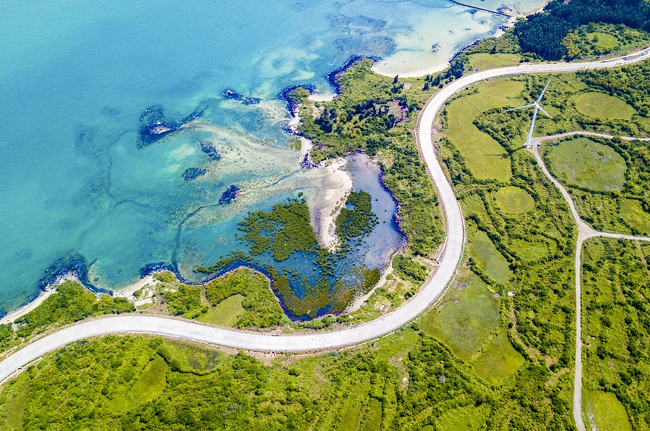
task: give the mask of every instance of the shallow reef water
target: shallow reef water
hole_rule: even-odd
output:
[[[287,87],[309,84],[318,93],[333,91],[326,75],[355,55],[385,58],[388,70],[409,70],[444,63],[452,52],[503,25],[505,18],[440,0],[402,1],[261,1],[218,2],[198,0],[160,4],[144,1],[45,0],[37,3],[7,0],[0,15],[0,81],[0,150],[4,156],[0,176],[0,268],[4,277],[0,287],[0,315],[35,297],[43,285],[67,270],[79,273],[90,288],[113,290],[135,281],[145,268],[172,266],[190,279],[196,266],[209,264],[238,248],[237,223],[251,211],[268,210],[275,204],[296,196],[300,189],[289,185],[302,176],[303,191],[317,197],[320,178],[303,164],[305,155],[288,147],[289,110],[279,95]],[[391,199],[377,198],[372,208],[382,220],[358,257],[369,267],[381,267],[402,240],[392,220],[395,209]],[[348,165],[355,185],[379,196],[383,193],[376,168],[359,161]],[[542,3],[531,0],[508,1],[515,4]],[[386,235],[393,239],[387,246],[379,246]],[[434,43],[440,43],[439,53],[430,52]]]

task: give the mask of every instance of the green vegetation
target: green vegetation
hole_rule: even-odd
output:
[[[450,287],[451,296],[442,309],[433,310],[425,316],[421,324],[421,328],[424,333],[436,337],[449,347],[454,354],[465,361],[471,360],[481,349],[497,326],[499,318],[499,301],[488,291],[487,286],[481,279],[470,273],[468,280],[464,278]]]
[[[595,23],[602,23],[616,25],[622,24],[630,28],[646,31],[650,31],[650,5],[644,0],[574,0],[567,2],[560,0],[553,0],[545,8],[543,12],[528,16],[526,20],[520,20],[515,24],[514,33],[518,38],[523,51],[534,53],[547,60],[559,60],[566,57],[572,57],[575,53],[571,44],[575,44],[575,40],[565,40],[572,31],[580,30],[582,26]],[[598,47],[598,41],[594,42],[592,37],[592,46]],[[599,52],[608,52],[604,50]]]
[[[575,99],[576,109],[583,115],[605,119],[615,119],[630,120],[637,111],[621,99],[601,93],[591,92],[589,93],[580,93]]]
[[[650,34],[644,31],[632,29],[624,25],[617,25],[597,23],[590,23],[568,33],[562,42],[566,50],[566,57],[569,59],[595,57],[605,55],[623,54],[637,48],[647,46],[650,41]]]
[[[162,284],[160,290],[164,305],[170,314],[213,324],[241,328],[268,328],[289,322],[270,287],[269,280],[262,274],[247,268],[239,268],[204,285],[186,285],[176,282]]]
[[[402,255],[396,255],[393,260],[393,265],[397,273],[402,277],[408,280],[420,283],[424,282],[426,280],[428,273],[427,268],[423,265],[417,262],[412,259]]]
[[[245,312],[245,310],[242,304],[245,297],[239,294],[237,294],[223,300],[214,307],[210,307],[205,314],[203,314],[196,319],[202,322],[220,326],[232,327],[235,326],[238,320]]]
[[[362,238],[370,234],[379,221],[376,214],[372,212],[372,196],[366,191],[361,190],[359,191],[353,191],[348,195],[345,206],[341,210],[335,221],[336,227],[336,233],[339,239],[346,245],[353,240],[361,241]]]
[[[479,356],[474,365],[477,375],[484,379],[492,385],[499,385],[503,383],[505,379],[513,375],[525,362],[521,354],[516,351],[511,345],[505,332],[499,332],[485,351]]]
[[[504,212],[512,214],[521,214],[529,211],[533,209],[535,205],[535,201],[526,190],[512,186],[501,187],[494,195],[494,198],[497,205]]]
[[[497,281],[503,283],[507,282],[513,274],[509,267],[509,262],[503,256],[489,237],[487,233],[479,230],[473,234],[470,243],[470,253],[473,263],[484,271],[488,276]]]
[[[56,291],[42,302],[38,307],[21,317],[15,320],[13,328],[11,324],[0,325],[0,352],[19,344],[29,339],[33,336],[54,328],[78,321],[88,317],[109,314],[117,314],[134,311],[133,305],[125,298],[114,298],[105,294],[99,296],[86,290],[82,285],[74,281],[66,281],[56,287]]]
[[[117,395],[110,400],[113,408],[119,411],[127,410],[152,400],[158,396],[164,389],[166,385],[166,375],[168,367],[165,361],[162,357],[157,357],[148,364],[137,378],[134,384],[127,392]]]
[[[630,226],[631,230],[639,232],[650,232],[650,212],[646,211],[640,201],[632,199],[623,199],[620,203],[620,210],[621,216],[626,223]]]
[[[412,131],[415,127],[418,113],[430,95],[430,88],[440,86],[448,78],[430,77],[423,79],[393,79],[373,73],[371,60],[361,60],[336,78],[340,85],[341,94],[331,102],[313,102],[307,99],[305,90],[299,89],[292,96],[300,105],[300,132],[313,141],[316,147],[310,155],[314,162],[342,156],[354,151],[364,151],[379,161],[382,168],[384,182],[400,204],[399,215],[400,226],[409,239],[409,249],[405,252],[423,256],[432,256],[444,235],[437,198],[419,155]]]
[[[546,153],[553,176],[564,183],[596,191],[605,191],[620,190],[625,183],[627,166],[623,157],[612,148],[587,138],[575,138],[562,142],[556,146],[552,146],[550,150]]]
[[[648,244],[629,241],[598,238],[587,241],[584,246],[582,272],[583,336],[583,387],[587,394],[582,414],[589,420],[592,413],[596,424],[616,423],[621,426],[625,425],[627,415],[632,429],[648,429],[650,425],[650,400],[647,395],[650,390],[650,369],[647,365],[647,359],[650,354],[650,304],[646,295],[650,284],[648,260],[650,256],[650,248]],[[617,408],[618,402],[622,403],[623,409]]]
[[[534,382],[545,374],[539,367],[520,368],[521,382],[507,381],[497,390],[476,378],[471,367],[458,360],[432,338],[413,329],[405,329],[385,339],[358,349],[301,358],[282,356],[264,363],[243,353],[225,354],[194,345],[171,342],[149,337],[109,337],[75,343],[61,351],[51,354],[0,389],[0,426],[7,430],[10,423],[32,430],[46,427],[60,429],[158,429],[162,430],[219,429],[273,429],[354,430],[379,429],[419,430],[436,424],[456,430],[460,423],[475,423],[477,428],[540,429],[571,429],[570,397],[559,393],[550,396],[536,387]],[[467,413],[462,422],[449,416],[449,412]],[[134,399],[132,404],[122,403],[126,399]],[[151,383],[145,389],[144,380]]]
[[[251,255],[258,255],[270,249],[274,259],[279,262],[286,260],[292,253],[297,252],[311,253],[316,251],[318,247],[316,236],[310,222],[309,209],[304,199],[294,199],[286,203],[275,205],[271,212],[260,211],[252,214],[245,220],[239,223],[241,232],[245,232],[243,236],[250,246]]]
[[[519,64],[522,58],[521,54],[493,53],[478,53],[469,55],[469,66],[470,70],[483,70],[503,67],[515,65]]]
[[[513,80],[495,79],[484,85],[480,86],[478,90],[453,100],[447,107],[445,111],[445,135],[459,151],[465,162],[467,167],[477,180],[494,179],[505,182],[509,180],[512,174],[510,158],[501,145],[491,137],[477,128],[473,123],[474,119],[482,113],[491,109],[508,105],[518,105],[521,101],[519,95],[524,88],[524,82]]]
[[[583,396],[585,407],[585,422],[591,425],[591,429],[601,430],[624,431],[632,431],[632,428],[628,420],[627,415],[623,406],[613,393],[602,392],[598,391],[584,391]]]
[[[479,407],[467,406],[452,410],[441,417],[436,422],[436,428],[424,428],[424,430],[435,429],[439,429],[445,431],[480,431],[487,430],[487,426],[490,410],[488,406],[483,405]]]
[[[162,287],[162,294],[169,314],[176,316],[181,316],[190,319],[194,319],[207,312],[208,308],[203,303],[201,299],[201,292],[204,287],[197,285],[187,285],[176,283],[171,285]]]
[[[629,142],[616,138],[610,140],[593,138],[580,140],[587,143],[580,146],[572,146],[571,141],[548,147],[544,155],[554,175],[567,187],[582,218],[596,229],[603,231],[639,234],[650,234],[650,144],[642,141]]]
[[[253,327],[264,328],[276,326],[287,321],[282,309],[271,291],[268,280],[264,275],[246,268],[241,268],[213,281],[206,285],[206,297],[208,302],[228,315],[236,315],[240,312],[235,297],[240,296],[245,297],[241,302],[244,311],[236,320],[234,325],[239,328],[249,328]],[[227,309],[222,305],[225,301],[229,301]]]

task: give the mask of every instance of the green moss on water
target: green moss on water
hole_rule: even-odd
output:
[[[346,201],[346,206],[341,209],[340,213],[336,219],[336,233],[339,239],[346,243],[356,239],[362,238],[370,234],[378,222],[378,218],[372,211],[372,196],[364,190],[358,191],[351,191]]]
[[[309,208],[303,198],[289,200],[289,202],[275,205],[271,212],[261,211],[251,214],[243,221],[239,223],[239,230],[245,232],[243,236],[250,247],[251,254],[255,256],[261,254],[270,249],[275,260],[279,262],[286,260],[292,253],[300,251],[307,253],[315,252],[318,246],[316,236],[310,222]]]

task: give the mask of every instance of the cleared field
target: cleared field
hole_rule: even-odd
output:
[[[242,304],[244,297],[243,295],[237,294],[223,300],[216,307],[210,307],[207,312],[199,316],[197,320],[207,323],[222,326],[233,327],[237,321],[238,318],[244,314],[245,310]]]
[[[646,233],[650,232],[650,214],[643,210],[641,203],[637,200],[631,199],[624,199],[621,203],[621,208],[620,215],[631,227],[641,232]]]
[[[479,179],[494,179],[505,182],[510,180],[512,174],[510,157],[501,145],[486,133],[480,131],[473,122],[480,114],[491,109],[509,105],[514,106],[524,101],[518,97],[523,90],[525,85],[523,81],[495,79],[487,83],[482,83],[478,88],[478,93],[466,95],[451,102],[447,109],[447,128],[446,135],[460,152],[465,159],[468,167],[474,176]]]
[[[586,138],[578,138],[561,142],[558,146],[552,147],[546,155],[555,176],[560,180],[571,185],[583,187],[597,191],[604,191],[621,190],[625,182],[625,174],[627,167],[623,157],[610,147],[598,143]]]
[[[575,105],[577,110],[584,115],[591,117],[606,119],[611,119],[630,120],[636,112],[634,108],[621,99],[601,93],[590,92],[580,94],[574,98]]]
[[[586,421],[593,429],[598,430],[621,431],[631,431],[632,427],[629,421],[624,407],[613,393],[597,391],[588,391],[584,393],[584,404],[583,409]]]
[[[618,40],[616,37],[610,34],[599,32],[593,32],[587,34],[588,39],[594,43],[595,45],[603,48],[614,49],[619,45]]]
[[[495,68],[516,65],[521,61],[521,54],[503,54],[477,53],[469,56],[471,70],[477,69],[482,70]]]
[[[521,214],[529,211],[533,209],[536,203],[531,195],[523,189],[513,186],[508,186],[500,189],[494,194],[494,196],[497,206],[503,211],[512,214]]]
[[[508,281],[512,275],[508,262],[498,250],[484,231],[478,231],[471,240],[470,245],[470,254],[480,268],[484,270],[491,278],[504,283]]]
[[[466,286],[461,281],[459,286],[453,288],[458,290],[456,295],[451,298],[442,311],[438,312],[433,310],[426,315],[421,326],[423,332],[437,338],[448,346],[461,359],[468,360],[478,352],[498,323],[499,313],[499,302],[489,292],[486,285],[478,276],[472,275]]]
[[[478,376],[482,378],[492,385],[500,385],[509,377],[515,373],[524,364],[525,360],[512,346],[509,341],[505,332],[500,332],[494,339],[490,345],[479,357],[474,364],[474,368]]]

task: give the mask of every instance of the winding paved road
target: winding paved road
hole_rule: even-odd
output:
[[[432,122],[449,98],[471,84],[487,79],[507,75],[563,72],[614,67],[641,61],[650,57],[650,47],[636,54],[616,59],[582,63],[528,64],[489,70],[462,77],[446,86],[432,97],[420,115],[417,134],[418,144],[433,181],[438,191],[446,222],[447,237],[439,267],[430,281],[421,288],[420,292],[399,308],[373,321],[341,331],[296,335],[274,335],[234,330],[208,326],[198,323],[163,317],[133,315],[110,317],[88,321],[64,328],[34,341],[9,356],[0,363],[0,382],[4,381],[25,366],[49,352],[81,339],[115,333],[138,333],[156,335],[220,345],[244,350],[303,352],[343,347],[366,342],[394,331],[425,311],[444,290],[454,275],[461,258],[465,241],[463,217],[453,190],[435,154],[432,139]],[[578,410],[576,421],[580,419]]]

